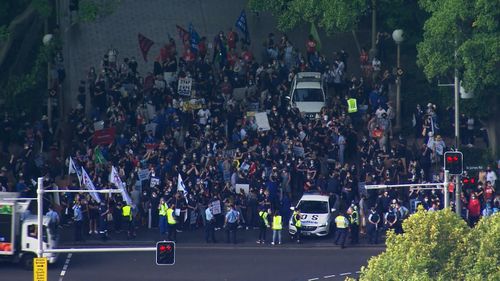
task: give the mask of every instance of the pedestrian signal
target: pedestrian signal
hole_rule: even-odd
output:
[[[161,241],[156,243],[156,264],[159,265],[174,265],[175,263],[175,242],[171,241]]]
[[[463,154],[460,152],[456,151],[452,151],[450,152],[446,152],[444,156],[444,164],[445,170],[448,170],[450,175],[461,175],[463,172]]]
[[[466,177],[462,178],[462,183],[465,185],[472,185],[476,184],[476,179],[473,177]]]

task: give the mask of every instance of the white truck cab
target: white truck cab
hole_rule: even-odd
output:
[[[21,262],[26,269],[33,269],[33,258],[37,256],[38,246],[38,227],[37,216],[30,214],[28,208],[30,201],[23,201],[9,200],[5,198],[17,198],[16,193],[7,194],[3,192],[0,197],[0,260],[6,260],[14,262]],[[49,218],[43,216],[43,245],[44,249],[49,249],[56,248],[57,244],[56,236],[52,232],[49,227]],[[48,262],[52,264],[57,261],[57,254],[48,253],[44,253],[44,257],[48,258]]]
[[[291,207],[291,210],[300,209],[301,217],[301,235],[306,236],[325,236],[329,234],[332,227],[332,223],[334,222],[334,214],[336,210],[333,207],[333,203],[328,195],[314,194],[304,194],[298,203],[296,207]],[[294,236],[297,230],[290,217],[289,226],[289,234]]]
[[[319,113],[326,103],[326,97],[320,72],[301,72],[296,74],[293,80],[290,95],[290,99],[291,107],[296,108],[307,118],[311,119],[319,117]]]

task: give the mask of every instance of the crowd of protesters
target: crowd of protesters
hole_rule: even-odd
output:
[[[439,134],[439,118],[435,105],[429,104],[425,110],[418,105],[414,124],[417,132],[410,145],[406,137],[393,134],[392,125],[395,113],[387,95],[394,80],[390,68],[376,57],[370,58],[365,50],[361,51],[359,76],[349,73],[347,67],[349,60],[355,60],[344,50],[321,53],[312,35],[303,46],[295,45],[284,35],[268,34],[257,60],[248,41],[238,39],[238,33],[230,29],[217,35],[209,46],[207,38],[202,38],[195,49],[171,38],[162,48],[150,72],[141,72],[134,57],[127,57],[113,49],[106,52],[99,66],[91,67],[79,87],[78,104],[69,115],[72,138],[66,157],[71,156],[78,167],[85,167],[97,189],[116,188],[109,180],[110,166],[115,166],[132,199],[131,209],[122,211],[128,205],[120,195],[101,195],[101,204],[87,194],[65,194],[58,207],[63,225],[71,220],[72,213],[90,234],[111,230],[127,230],[130,238],[134,237],[136,227],[166,227],[159,216],[169,213],[162,206],[175,207],[176,231],[183,231],[209,224],[216,230],[234,222],[233,214],[237,214],[237,228],[254,228],[260,225],[259,211],[269,209],[280,214],[286,223],[291,215],[290,208],[304,192],[318,192],[333,196],[336,210],[346,210],[353,204],[360,207],[360,233],[366,233],[374,224],[401,231],[401,221],[420,204],[429,211],[442,208],[443,194],[440,190],[420,190],[416,188],[397,188],[386,190],[365,190],[364,185],[372,184],[443,182],[442,157],[449,146]],[[53,138],[45,117],[33,124],[23,115],[15,122],[6,113],[2,126],[4,149],[9,136],[18,133],[24,150],[14,153],[0,173],[1,190],[33,194],[31,179],[44,175],[47,186],[52,186],[57,178],[69,178],[66,188],[79,188],[78,178],[66,172],[68,161],[58,157],[59,149]],[[306,71],[321,72],[327,94],[327,103],[315,119],[307,119],[291,105],[287,98],[294,75]],[[463,199],[465,214],[472,224],[480,217],[498,211],[499,198],[495,196],[496,171],[491,167],[481,173],[478,184],[464,190]],[[95,131],[103,128],[114,128],[115,136],[109,144],[96,145],[93,139]],[[259,130],[251,112],[267,112],[270,130]],[[192,78],[191,91],[185,95],[178,92],[178,80]],[[359,111],[352,113],[347,111],[347,98],[356,98]],[[183,181],[185,192],[178,190],[179,178]],[[248,185],[248,190],[237,188]]]

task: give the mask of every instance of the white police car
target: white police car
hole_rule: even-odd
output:
[[[320,72],[301,72],[296,74],[293,80],[290,95],[290,102],[292,107],[298,109],[306,118],[311,119],[319,117],[318,112],[325,106],[326,98]]]
[[[301,234],[305,236],[324,236],[328,235],[335,218],[333,213],[336,211],[333,207],[333,203],[327,195],[313,194],[304,194],[295,208],[291,207],[292,211],[296,208],[300,209],[301,215],[301,222],[302,226],[301,230]],[[297,231],[292,221],[293,218],[290,218],[289,225],[289,231],[290,235],[294,235]]]

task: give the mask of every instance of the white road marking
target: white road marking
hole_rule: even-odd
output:
[[[69,253],[67,256],[67,258],[65,262],[62,270],[60,274],[59,281],[63,281],[65,275],[69,265],[72,255],[72,253]]]
[[[341,276],[343,276],[353,274],[351,272],[348,272],[339,274]]]
[[[357,271],[354,273],[358,274],[362,272],[361,271]]]
[[[319,280],[319,278],[310,278],[312,279],[308,279],[308,281],[312,281]]]
[[[329,278],[332,278],[336,276],[337,275],[327,275],[323,277],[326,279]]]

